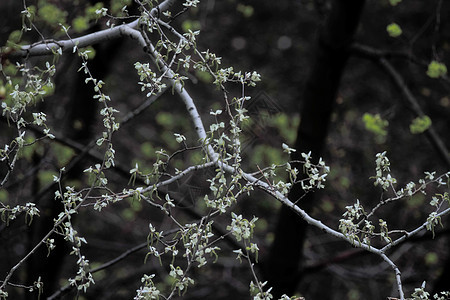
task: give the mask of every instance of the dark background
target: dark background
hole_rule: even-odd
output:
[[[332,8],[333,1],[217,1],[208,0],[178,17],[172,24],[176,28],[202,29],[197,43],[200,50],[209,49],[223,59],[223,65],[246,71],[255,70],[261,74],[263,81],[246,92],[253,97],[248,106],[254,122],[246,129],[243,150],[246,170],[257,171],[256,165],[265,166],[288,159],[280,150],[282,142],[294,145],[302,107],[306,100],[302,96],[317,52],[319,32]],[[316,193],[310,214],[336,229],[344,209],[358,200],[369,209],[380,201],[381,191],[369,178],[375,174],[375,154],[386,150],[399,187],[422,177],[424,171],[446,172],[449,168],[424,134],[412,135],[408,126],[416,116],[389,75],[375,62],[351,52],[339,84],[322,155],[331,169],[325,190]],[[403,78],[424,111],[432,119],[434,129],[449,148],[449,78],[433,79],[426,76],[426,65],[433,59],[449,65],[450,40],[449,1],[405,1],[394,7],[386,1],[366,1],[353,41],[387,52],[403,52],[414,58],[395,56],[389,60]],[[304,245],[302,276],[295,293],[310,299],[381,299],[396,295],[394,272],[378,258],[353,248],[315,229],[310,229]],[[43,141],[36,146],[33,153],[21,159],[7,185],[3,199],[12,205],[32,200],[41,208],[41,217],[28,228],[21,218],[0,227],[0,274],[5,274],[50,227],[58,206],[53,199],[52,190],[42,191],[49,183],[47,177],[76,156],[65,148]],[[182,101],[168,91],[151,107],[122,127],[114,137],[117,162],[124,172],[114,169],[107,171],[111,185],[119,191],[128,185],[127,171],[137,163],[150,168],[154,161],[154,151],[163,147],[169,151],[176,151],[180,145],[174,143],[173,133],[183,133],[194,142],[195,134]],[[149,221],[166,231],[173,227],[162,214],[146,204],[127,200],[110,206],[100,213],[84,207],[75,222],[77,229],[89,242],[82,248],[93,266],[99,265],[146,241]],[[76,72],[80,65],[79,59],[69,54],[57,61],[56,93],[32,109],[46,111],[49,127],[58,135],[85,145],[96,137],[101,125],[91,91],[85,84],[83,74]],[[105,90],[118,110],[120,119],[144,100],[133,64],[137,61],[145,62],[149,59],[131,40],[123,39],[94,46],[97,55],[89,63],[91,71],[106,82]],[[428,234],[401,245],[391,253],[401,271],[405,291],[408,295],[426,279],[428,290],[449,288],[448,280],[439,285],[440,276],[448,270],[448,229],[437,227],[435,239]],[[248,287],[251,276],[247,263],[239,264],[231,250],[235,247],[226,241],[218,243],[222,249],[218,262],[192,272],[197,284],[184,295],[189,299],[249,299]],[[146,252],[145,248],[110,268],[95,275],[96,282],[83,297],[87,299],[128,299],[133,297],[143,274],[156,273],[161,279],[160,288],[167,288],[167,272],[155,258],[143,263]],[[66,283],[65,279],[76,271],[74,257],[61,258],[68,250],[62,244],[47,258],[46,249],[34,256],[13,278],[14,283],[32,284],[40,274],[44,274],[44,290],[48,296]],[[260,192],[255,192],[251,197],[240,199],[234,210],[251,219],[254,214],[260,218],[254,235],[260,249],[260,267],[268,260],[280,205]],[[387,220],[390,229],[412,229],[425,222],[431,191],[427,197],[415,197],[380,209],[380,218]],[[199,198],[207,191],[206,171],[202,171],[169,188],[178,196],[177,218],[188,221],[196,218],[189,211],[202,208]],[[209,128],[209,110],[224,107],[222,93],[193,71],[186,85],[204,118],[205,126]],[[20,1],[1,1],[0,6],[0,45],[4,44],[11,31],[20,29]],[[381,140],[365,128],[362,117],[367,111],[389,121],[387,136]],[[66,178],[67,185],[83,186],[87,180],[81,171],[95,161],[87,156]],[[48,1],[68,12],[68,23],[88,5],[87,1]],[[15,135],[6,122],[0,122],[0,143],[8,143]],[[404,33],[398,38],[389,37],[385,26],[394,21],[402,27]],[[48,39],[59,34],[47,24],[35,22]],[[9,287],[10,299],[38,297]],[[174,162],[187,165],[196,159],[194,155],[186,154]],[[104,22],[92,22],[87,32],[104,28]],[[39,39],[34,32],[24,36],[24,42],[34,42]],[[215,221],[225,229],[230,216],[222,216]],[[238,95],[240,86],[230,87],[230,95]],[[5,165],[0,164],[0,175],[6,172]],[[264,269],[256,266],[263,281]],[[436,27],[436,16],[441,20]]]

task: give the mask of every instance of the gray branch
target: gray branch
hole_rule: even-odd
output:
[[[7,58],[17,58],[35,56],[51,55],[59,51],[66,52],[73,51],[74,47],[82,48],[99,43],[115,39],[126,36],[133,38],[137,37],[127,35],[127,29],[132,28],[136,28],[139,24],[139,19],[132,22],[85,35],[80,37],[66,40],[47,42],[49,41],[44,41],[30,45],[23,46],[19,49],[9,54]],[[158,17],[158,12],[167,10],[170,6],[174,4],[176,0],[166,0],[151,10],[150,14],[154,17]]]

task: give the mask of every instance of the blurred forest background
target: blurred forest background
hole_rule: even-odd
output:
[[[431,78],[426,74],[428,64],[435,59],[450,67],[450,2],[439,0],[408,0],[393,6],[386,0],[365,1],[337,93],[322,154],[331,171],[324,190],[316,192],[310,214],[336,229],[343,212],[358,199],[367,208],[377,204],[382,194],[369,178],[375,174],[375,154],[386,150],[400,187],[421,177],[424,171],[435,171],[439,174],[449,170],[449,160],[436,150],[426,133],[412,134],[409,125],[417,116],[398,85],[379,62],[381,57],[386,58],[402,78],[425,114],[430,117],[435,131],[446,147],[450,147],[450,82],[448,77]],[[243,144],[244,165],[250,171],[289,159],[280,144],[294,145],[301,120],[302,96],[317,52],[319,32],[332,8],[333,1],[321,0],[264,1],[248,0],[202,0],[197,9],[186,10],[171,25],[181,30],[202,30],[197,42],[199,50],[209,50],[222,58],[223,65],[246,71],[256,70],[263,78],[257,87],[246,91],[252,97],[248,109],[253,122],[245,128]],[[84,74],[76,72],[82,62],[74,55],[66,54],[57,62],[56,87],[52,94],[36,107],[46,112],[49,126],[59,139],[59,143],[41,142],[27,148],[8,182],[0,191],[0,202],[12,205],[31,199],[41,208],[41,215],[29,226],[20,218],[0,225],[0,272],[2,276],[51,228],[58,206],[53,199],[52,179],[63,165],[73,164],[65,178],[65,185],[81,186],[89,180],[82,170],[96,162],[94,154],[80,156],[83,147],[95,139],[101,122],[91,88],[86,88]],[[147,241],[149,221],[168,231],[174,226],[156,209],[141,202],[129,200],[106,207],[100,214],[87,206],[76,218],[77,229],[89,242],[82,247],[93,267],[98,267],[137,246],[138,250],[116,264],[94,274],[96,284],[78,299],[133,299],[143,273],[154,273],[166,279],[168,273],[155,258],[144,263],[146,248],[138,246]],[[381,299],[396,294],[394,272],[376,257],[311,228],[307,234],[301,261],[293,265],[300,270],[294,293],[309,299]],[[186,117],[185,107],[169,89],[151,106],[130,119],[114,136],[117,167],[107,171],[110,180],[119,190],[131,184],[129,170],[137,164],[150,170],[155,159],[155,151],[162,148],[172,153],[180,148],[172,133],[183,133],[189,139],[195,138],[190,119]],[[128,39],[119,39],[96,45],[89,65],[96,77],[105,80],[105,90],[119,114],[119,121],[127,119],[127,114],[142,103],[145,97],[137,84],[138,76],[133,66],[136,61],[145,62],[149,59],[135,43]],[[410,293],[426,279],[428,291],[450,289],[449,221],[443,220],[444,228],[438,227],[434,239],[429,232],[394,249],[394,258],[401,269],[406,292]],[[184,299],[249,299],[248,286],[251,276],[248,266],[238,261],[230,250],[237,247],[231,239],[220,241],[221,255],[217,262],[204,269],[193,270],[196,286],[186,292]],[[25,3],[35,5],[42,19],[35,22],[44,37],[55,39],[66,39],[54,24],[67,22],[72,37],[106,28],[103,20],[84,23],[76,18],[85,15],[97,1],[34,0]],[[57,248],[48,256],[44,246],[13,278],[12,282],[24,282],[29,285],[40,275],[44,281],[44,296],[48,297],[67,283],[66,279],[74,270],[72,257],[61,258],[69,249],[57,240]],[[281,205],[260,191],[241,199],[233,210],[251,219],[254,215],[260,218],[255,229],[255,239],[260,249],[258,271],[263,279],[268,271],[263,268],[269,258]],[[176,213],[182,219],[195,219],[204,208],[198,198],[208,190],[205,171],[200,171],[169,188],[180,209]],[[430,198],[419,194],[411,199],[385,207],[381,212],[392,228],[412,229],[422,222],[429,212],[423,208]],[[207,124],[210,111],[225,107],[220,92],[210,84],[212,79],[208,74],[192,71],[186,84]],[[1,0],[0,5],[0,45],[5,45],[12,32],[21,28],[22,0]],[[14,132],[3,116],[0,123],[0,143],[7,144]],[[137,6],[128,1],[102,1],[113,13],[128,3],[131,16]],[[390,37],[385,28],[394,21],[404,30],[399,37]],[[10,289],[11,299],[36,299],[38,295]],[[188,153],[175,158],[174,166],[200,159]],[[22,43],[32,43],[41,40],[35,31],[24,36]],[[361,45],[368,47],[382,56],[370,57]],[[0,161],[0,177],[5,177],[7,167]],[[2,67],[6,70],[13,64],[2,57]],[[225,216],[220,216],[215,223],[227,224]],[[59,8],[59,13],[45,8],[49,5]],[[171,282],[161,281],[161,289]],[[32,58],[32,62],[39,62],[43,58]],[[66,298],[75,297],[72,290]]]

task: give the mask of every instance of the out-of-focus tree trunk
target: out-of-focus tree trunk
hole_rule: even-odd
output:
[[[321,155],[327,134],[330,118],[334,105],[341,78],[349,55],[348,51],[354,36],[364,4],[363,0],[341,0],[332,2],[332,9],[319,33],[316,48],[316,53],[307,82],[301,95],[303,106],[301,112],[301,121],[298,131],[295,147],[297,151],[292,155],[291,160],[300,160],[302,152],[311,152],[316,159]],[[266,278],[273,289],[273,293],[276,298],[285,293],[290,294],[294,293],[296,287],[302,276],[301,267],[301,261],[303,253],[303,246],[307,230],[307,223],[286,207],[282,207],[280,213],[277,226],[275,230],[275,238],[267,261],[264,267]],[[310,212],[314,199],[314,193],[310,193],[297,204],[303,209]],[[289,194],[289,198],[294,201],[304,194],[300,185],[295,185]],[[300,171],[302,166],[296,166]]]
[[[433,295],[440,292],[445,291],[449,291],[450,289],[450,279],[449,281],[450,275],[450,256],[447,256],[447,260],[444,264],[442,273],[440,275],[434,284],[433,289],[434,290],[432,294]]]

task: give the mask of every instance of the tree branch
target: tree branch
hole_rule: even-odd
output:
[[[215,165],[226,172],[237,175],[241,175],[248,185],[258,187],[288,207],[308,223],[333,236],[376,255],[383,259],[395,272],[400,299],[404,299],[400,272],[398,268],[385,252],[410,237],[417,234],[425,228],[427,223],[423,224],[409,233],[380,249],[361,242],[357,242],[344,234],[335,230],[312,217],[282,193],[274,189],[269,182],[265,182],[248,173],[219,160],[220,156],[208,142],[207,135],[200,115],[192,98],[181,83],[177,80],[175,74],[160,57],[160,55],[149,41],[144,33],[136,29],[139,19],[130,23],[77,38],[64,41],[25,46],[19,50],[10,54],[10,57],[25,57],[51,54],[56,51],[70,51],[74,46],[83,47],[121,36],[127,36],[137,41],[146,52],[150,54],[153,60],[161,69],[172,86],[184,103],[195,128],[197,135],[211,162],[201,165],[189,167],[179,174],[165,181],[160,182],[158,187],[169,184],[179,179],[188,173],[202,167],[207,167]],[[410,103],[414,111],[420,116],[425,115],[400,75],[384,57],[377,56],[377,61],[390,75]],[[64,219],[61,219],[47,235],[20,261],[9,271],[0,289],[3,289],[14,272],[53,232]],[[124,259],[131,254],[143,248],[148,243],[144,243],[126,251],[116,258],[91,271],[94,272],[108,267]],[[89,153],[90,148],[81,146],[60,137],[58,140],[73,148],[99,160],[103,160],[102,157]],[[431,134],[435,130],[431,128],[426,132],[430,132],[431,137],[441,154],[446,156],[449,166],[450,162],[447,150],[437,135]],[[152,9],[152,14],[156,14],[159,10],[165,10],[164,5],[170,6],[175,0],[166,0],[160,5],[158,10]],[[130,120],[143,110],[128,115],[125,120]],[[450,213],[450,208],[437,215],[441,216]],[[54,294],[60,295],[66,287]],[[120,169],[121,173],[129,173],[124,169]],[[151,187],[144,189],[149,192]],[[115,170],[120,168],[116,165]],[[88,197],[88,193],[83,200]],[[196,213],[193,209],[191,213]]]
[[[51,55],[60,51],[65,52],[72,51],[74,47],[83,48],[95,44],[125,36],[126,36],[127,28],[133,28],[137,27],[139,23],[139,19],[132,22],[107,29],[89,34],[73,39],[49,42],[43,42],[35,44],[23,46],[19,49],[7,54],[7,58],[15,58],[35,56]],[[160,11],[164,11],[174,4],[176,0],[166,0],[156,7],[152,9],[150,13],[152,17],[157,17]]]
[[[95,268],[88,271],[93,274],[100,271],[110,267],[116,264],[125,259],[125,258],[149,245],[149,242],[144,242],[132,248],[127,250],[115,258]],[[67,284],[46,299],[49,300],[58,299],[61,295],[66,293],[75,287],[73,285]],[[177,232],[180,229],[176,228],[165,232],[163,236],[159,236],[162,238]],[[153,239],[156,240],[156,238]]]
[[[352,245],[359,247],[367,251],[377,255],[392,267],[395,272],[400,299],[404,300],[404,294],[402,289],[401,274],[398,268],[382,250],[376,248],[363,243],[357,243],[345,235],[329,227],[311,216],[280,192],[275,190],[267,183],[258,179],[251,175],[240,170],[239,171],[225,163],[219,160],[219,154],[215,152],[212,146],[207,143],[207,153],[211,160],[220,168],[229,173],[234,174],[240,172],[244,179],[252,185],[261,189],[291,209],[309,224],[314,226],[327,233],[339,239],[346,241]],[[159,55],[151,43],[148,42],[144,47],[152,57],[153,61],[160,66],[163,73],[166,73],[170,83],[185,104],[188,111],[195,126],[196,131],[200,141],[206,141],[206,132],[201,118],[193,100],[182,84],[175,80],[173,71],[167,67],[162,59],[159,59]],[[136,29],[127,28],[126,30],[133,35],[138,33]]]

